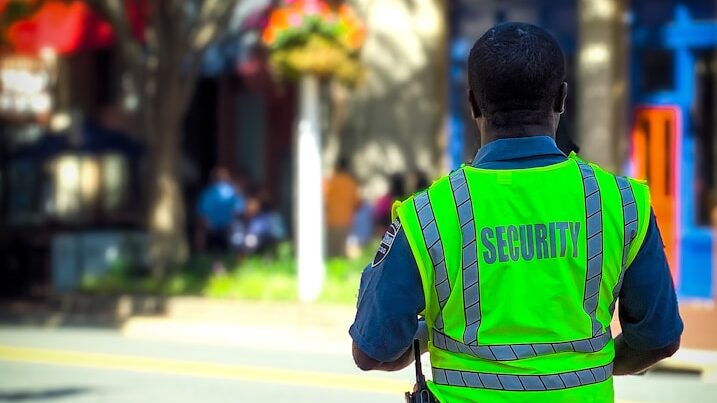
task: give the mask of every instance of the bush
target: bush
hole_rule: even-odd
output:
[[[235,256],[218,257],[204,254],[196,254],[179,270],[168,278],[163,280],[157,280],[143,276],[120,262],[105,275],[99,278],[87,277],[83,280],[81,289],[86,292],[98,294],[155,294],[168,296],[187,295],[205,296],[211,298],[219,298],[270,301],[298,301],[298,279],[296,273],[296,264],[291,246],[288,242],[278,245],[274,257],[249,257],[237,265]],[[320,302],[348,304],[355,304],[362,270],[371,259],[376,245],[370,245],[364,249],[363,255],[355,259],[338,258],[329,260],[326,266],[327,271],[323,290],[319,298]]]
[[[298,301],[298,279],[296,273],[296,264],[290,244],[286,243],[281,245],[275,259],[270,260],[258,258],[252,258],[248,259],[228,273],[217,273],[213,274],[204,290],[203,294],[209,297],[218,298],[233,298],[255,300]],[[363,255],[356,259],[332,259],[327,262],[327,269],[325,282],[323,290],[319,297],[319,302],[342,303],[354,304],[356,301],[361,273],[367,262],[370,262],[373,245],[366,248]]]

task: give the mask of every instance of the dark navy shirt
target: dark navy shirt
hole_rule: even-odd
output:
[[[395,223],[390,235],[385,237],[377,259],[363,271],[360,285],[356,318],[349,331],[354,341],[363,352],[381,362],[395,361],[410,346],[417,328],[417,315],[425,309],[425,304],[419,271],[403,230],[400,226],[396,232]],[[650,350],[663,348],[677,341],[683,331],[683,324],[679,315],[677,300],[664,251],[664,247],[654,214],[652,214],[645,239],[636,257],[625,274],[619,297],[620,302],[618,313],[624,338],[630,347],[637,350]],[[565,161],[566,157],[557,147],[552,137],[535,137],[504,139],[493,141],[480,149],[473,162],[473,166],[486,169],[517,169],[551,165]]]

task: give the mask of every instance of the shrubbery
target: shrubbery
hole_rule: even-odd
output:
[[[168,278],[160,281],[138,273],[118,259],[107,274],[99,278],[86,277],[83,281],[81,288],[83,292],[98,294],[155,294],[169,296],[188,295],[247,300],[293,301],[298,300],[296,266],[292,248],[288,242],[279,245],[273,257],[250,257],[237,264],[234,256],[217,257],[204,254],[193,255],[187,264]],[[366,264],[370,263],[374,249],[372,245],[364,249],[364,254],[357,259],[332,259],[327,262],[327,272],[323,291],[319,298],[320,302],[355,304],[361,273]]]

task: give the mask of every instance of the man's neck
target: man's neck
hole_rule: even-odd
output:
[[[496,140],[502,139],[522,137],[549,136],[555,138],[555,130],[549,125],[516,125],[518,126],[502,127],[497,127],[487,126],[481,133],[481,144],[484,145]]]

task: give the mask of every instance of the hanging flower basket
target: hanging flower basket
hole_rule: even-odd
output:
[[[365,29],[363,23],[356,15],[351,7],[344,3],[336,5],[323,0],[285,0],[270,13],[267,24],[263,30],[262,41],[270,52],[269,61],[274,71],[283,78],[297,79],[304,74],[310,74],[325,78],[334,78],[351,86],[360,79],[361,69],[359,53],[365,39]]]

